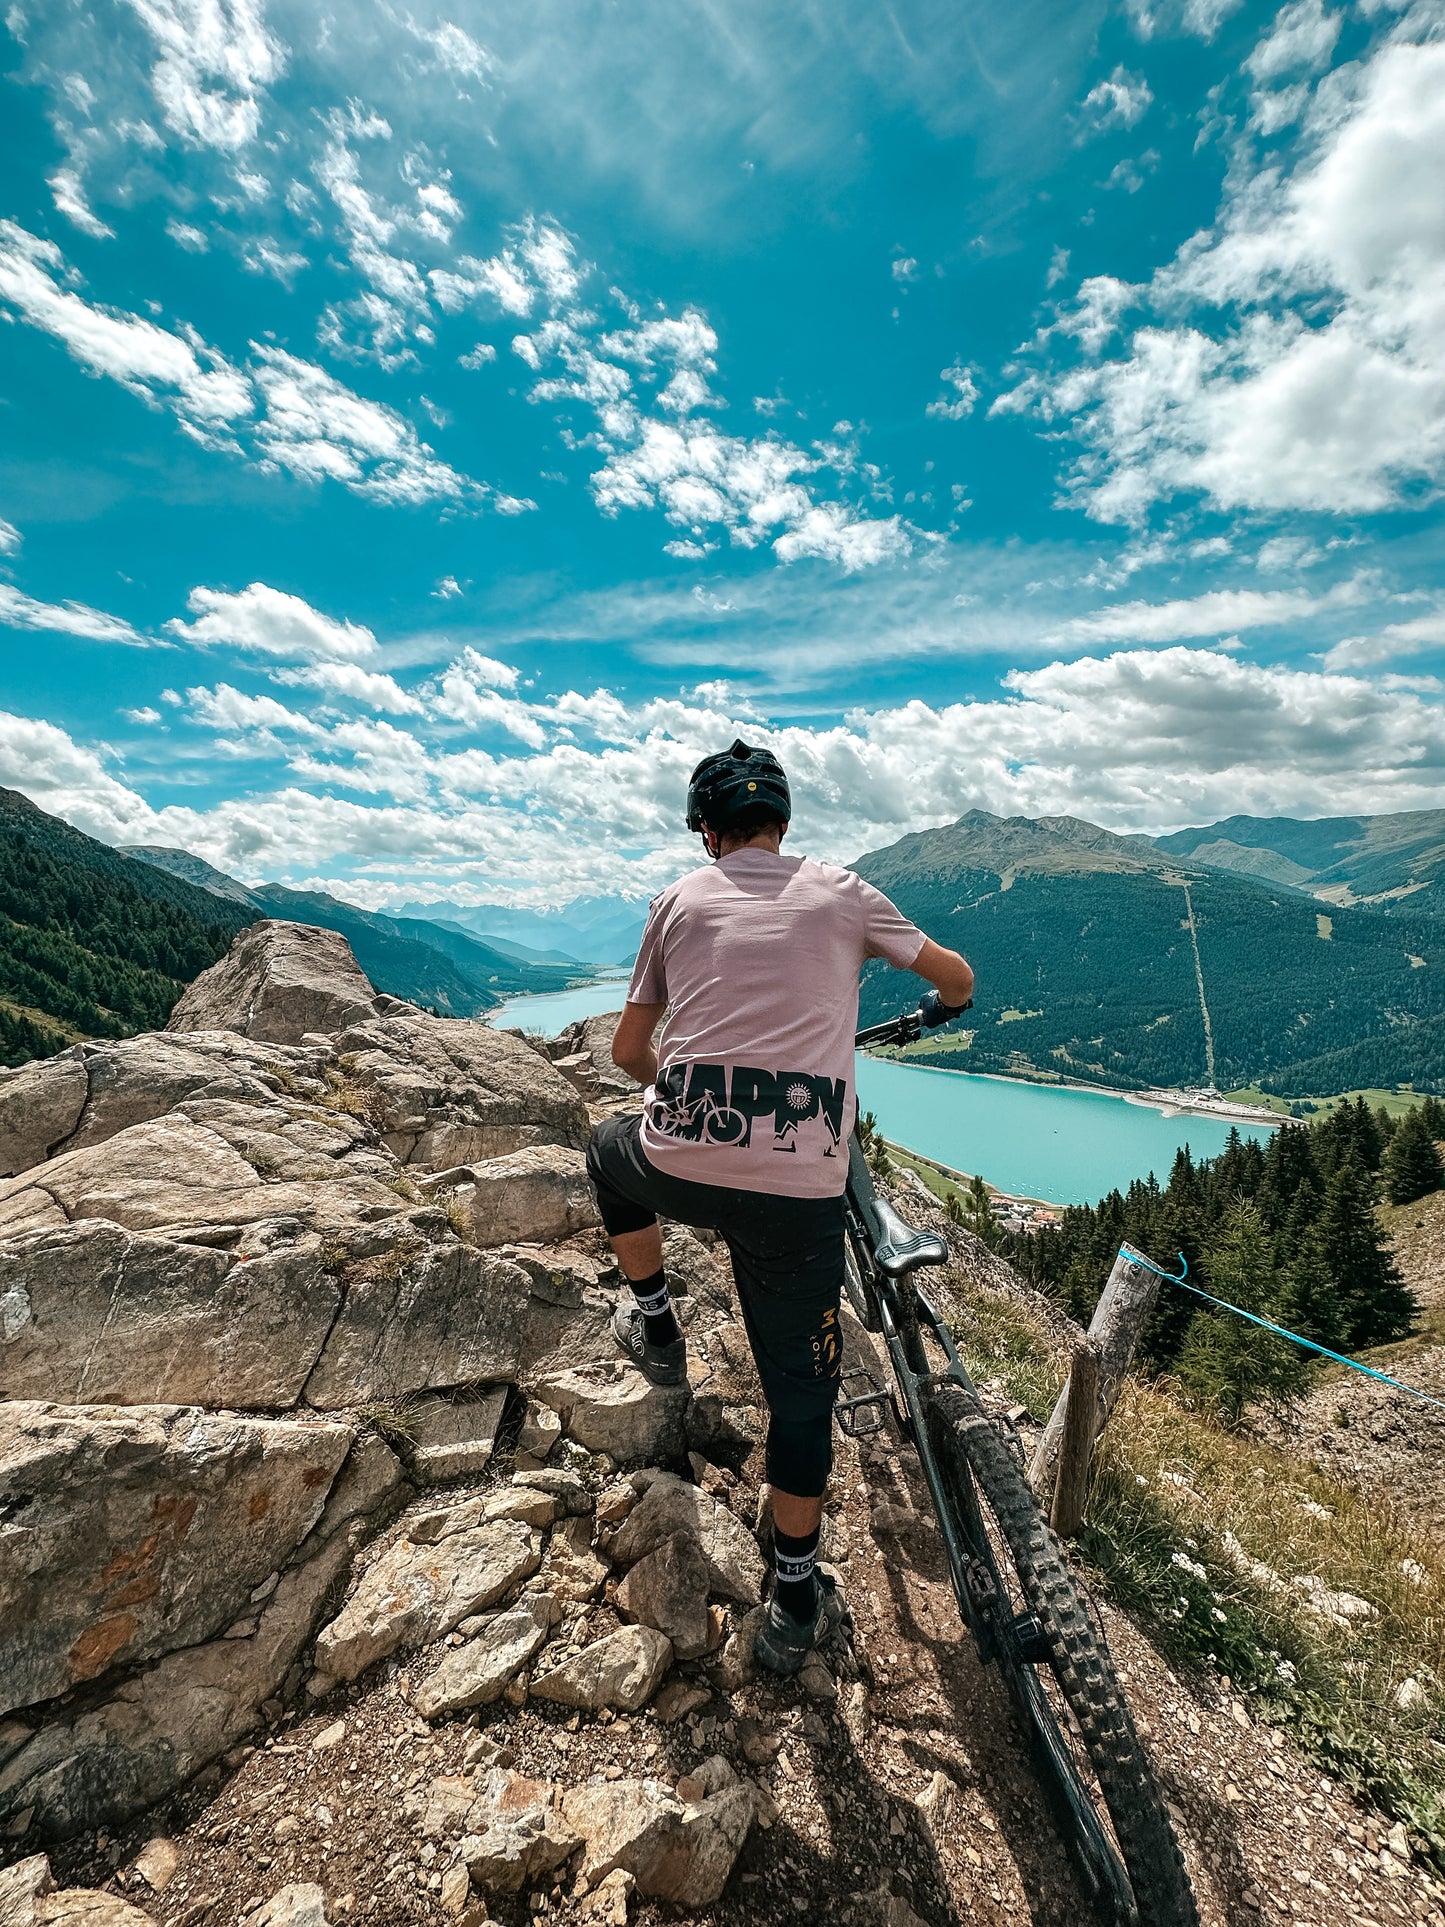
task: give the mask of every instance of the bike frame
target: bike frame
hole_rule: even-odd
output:
[[[918,1456],[943,1540],[955,1599],[983,1663],[998,1661],[1027,1726],[1043,1781],[1080,1870],[1095,1899],[1111,1906],[1119,1919],[1133,1917],[1133,1893],[1127,1875],[1084,1787],[1035,1669],[1045,1657],[1039,1624],[1032,1614],[1015,1614],[976,1503],[971,1520],[956,1518],[928,1437],[921,1395],[922,1381],[933,1375],[924,1347],[924,1332],[931,1334],[947,1359],[947,1372],[977,1398],[978,1393],[940,1312],[909,1275],[895,1280],[881,1270],[875,1255],[883,1241],[872,1182],[856,1127],[850,1142],[844,1225],[864,1298],[864,1326],[882,1336],[890,1360],[897,1393],[879,1388],[841,1403],[840,1424],[847,1410],[856,1417],[868,1406],[880,1410],[876,1426],[857,1425],[856,1436],[880,1429],[885,1404]],[[855,1043],[913,1041],[920,1033],[919,1013],[859,1032]]]

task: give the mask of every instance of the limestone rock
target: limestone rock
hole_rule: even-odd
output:
[[[639,1893],[694,1909],[709,1906],[720,1897],[756,1815],[756,1795],[719,1755],[699,1766],[686,1790],[696,1796],[689,1801],[654,1780],[622,1780],[576,1788],[563,1797],[563,1817],[584,1839],[581,1879],[592,1887],[620,1868],[634,1875]]]
[[[336,1033],[376,1015],[376,993],[356,963],[346,939],[336,932],[298,923],[264,919],[237,936],[226,956],[195,979],[172,1011],[167,1031],[226,1030],[279,1043],[299,1044],[307,1033]]]
[[[538,1460],[545,1460],[561,1436],[562,1426],[560,1417],[554,1410],[533,1400],[529,1400],[517,1444],[517,1451]]]
[[[110,1698],[58,1713],[0,1766],[0,1830],[16,1815],[31,1810],[37,1834],[54,1838],[123,1820],[164,1797],[260,1723],[263,1703],[276,1696],[348,1568],[355,1550],[382,1522],[401,1489],[401,1467],[378,1441],[362,1441],[343,1471],[321,1519],[258,1608],[255,1633],[235,1639],[221,1638],[174,1653],[123,1681]]]
[[[490,1770],[468,1814],[460,1851],[474,1884],[490,1892],[513,1893],[539,1882],[570,1858],[580,1841],[556,1807],[556,1787],[501,1768]]]
[[[316,1523],[355,1435],[348,1424],[243,1417],[175,1407],[58,1406],[18,1400],[0,1406],[0,1712],[51,1698],[120,1664],[133,1665],[217,1634],[249,1606],[253,1589],[284,1566]]]
[[[478,1635],[449,1653],[410,1695],[415,1709],[424,1719],[435,1719],[447,1713],[492,1703],[501,1696],[503,1688],[532,1658],[546,1641],[553,1620],[553,1602],[544,1595],[524,1595],[515,1608],[492,1616]]]
[[[8,1868],[0,1871],[0,1927],[35,1927],[40,1903],[54,1891],[54,1883],[48,1859],[43,1853],[22,1860]]]
[[[593,1509],[592,1493],[578,1474],[564,1467],[543,1468],[515,1472],[512,1482],[514,1487],[545,1493],[556,1500],[559,1513],[569,1517],[590,1513]]]
[[[605,1549],[619,1564],[630,1567],[680,1531],[696,1539],[707,1567],[709,1591],[748,1607],[759,1604],[766,1565],[756,1542],[736,1515],[699,1488],[670,1474],[657,1473]]]
[[[470,1165],[469,1179],[452,1193],[466,1223],[466,1236],[481,1248],[520,1243],[556,1244],[600,1222],[582,1153],[559,1145],[540,1145]]]
[[[88,1087],[87,1102],[65,1149],[79,1149],[103,1142],[123,1130],[169,1113],[186,1100],[206,1095],[274,1101],[273,1093],[256,1077],[258,1066],[237,1037],[232,1052],[219,1061],[216,1051],[194,1049],[188,1042],[152,1032],[136,1038],[82,1047]]]
[[[579,1310],[556,1309],[532,1299],[527,1275],[510,1260],[481,1253],[449,1235],[427,1244],[401,1224],[402,1240],[374,1258],[347,1267],[343,1275],[344,1303],[305,1390],[307,1401],[322,1410],[404,1397],[419,1389],[524,1381],[574,1354],[596,1352],[606,1325],[606,1301],[599,1296]]]
[[[378,1179],[350,1172],[318,1182],[266,1182],[261,1173],[215,1131],[179,1114],[132,1126],[102,1144],[66,1152],[16,1178],[0,1181],[0,1237],[82,1219],[104,1218],[133,1230],[168,1229],[179,1234],[186,1227],[248,1224],[266,1218],[294,1215],[304,1227],[322,1229],[400,1214],[405,1202]]]
[[[684,1416],[688,1400],[686,1388],[660,1388],[650,1385],[640,1372],[620,1360],[607,1360],[538,1379],[534,1387],[537,1398],[557,1411],[567,1434],[588,1451],[604,1453],[619,1463],[648,1463],[680,1455],[684,1440]]]
[[[0,1071],[0,1177],[17,1174],[46,1159],[75,1130],[90,1089],[80,1048],[75,1047],[58,1055]]]
[[[338,1617],[317,1636],[317,1668],[329,1678],[351,1680],[376,1660],[396,1650],[426,1644],[451,1630],[462,1619],[493,1605],[541,1564],[541,1536],[517,1522],[501,1521],[453,1533],[434,1546],[418,1546],[403,1536],[374,1563]]]
[[[150,1916],[118,1895],[103,1891],[84,1889],[70,1889],[54,1893],[39,1902],[34,1918],[38,1927],[153,1927]]]
[[[321,1887],[311,1883],[293,1883],[279,1890],[252,1919],[251,1927],[328,1927],[325,1897]]]
[[[385,1142],[406,1166],[436,1172],[507,1154],[531,1145],[554,1143],[583,1150],[590,1128],[585,1104],[569,1081],[519,1039],[481,1023],[409,1013],[355,1024],[335,1040],[348,1076],[373,1098],[373,1113]],[[523,1230],[518,1237],[531,1240],[545,1234]]]
[[[416,1428],[412,1452],[417,1475],[423,1483],[438,1483],[449,1479],[479,1475],[490,1461],[507,1399],[507,1387],[501,1386],[478,1397],[449,1400],[429,1397],[410,1409]],[[551,1523],[533,1520],[527,1523]]]
[[[147,1842],[131,1863],[133,1872],[138,1873],[154,1893],[164,1892],[174,1878],[180,1863],[180,1852],[174,1841],[163,1836],[158,1836]]]
[[[656,1628],[671,1640],[677,1658],[684,1660],[700,1656],[707,1648],[709,1631],[708,1608],[709,1569],[697,1537],[681,1529],[634,1564],[616,1593],[618,1611],[628,1619]]]
[[[584,1516],[567,1518],[553,1530],[539,1582],[558,1598],[579,1603],[595,1599],[601,1591],[609,1568],[595,1553],[592,1546],[592,1521]]]
[[[101,1218],[0,1241],[0,1381],[9,1397],[70,1403],[193,1404],[234,1409],[280,1409],[294,1405],[334,1320],[342,1294],[321,1264],[321,1241],[313,1234],[243,1263],[231,1252],[173,1241],[158,1234],[130,1232]]]
[[[673,1660],[672,1645],[665,1635],[648,1626],[626,1626],[584,1648],[579,1654],[533,1679],[532,1696],[592,1711],[608,1706],[631,1713],[649,1700]]]

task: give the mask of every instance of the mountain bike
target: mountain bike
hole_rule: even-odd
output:
[[[915,1449],[938,1520],[958,1608],[984,1662],[999,1666],[1028,1734],[1037,1771],[1091,1901],[1102,1918],[1127,1927],[1197,1927],[1198,1912],[1170,1816],[1118,1683],[1097,1611],[1042,1514],[1025,1475],[1022,1443],[1008,1421],[987,1413],[941,1314],[913,1277],[918,1270],[948,1262],[944,1240],[909,1225],[875,1190],[855,1128],[845,1198],[847,1296],[862,1325],[885,1341],[895,1383],[886,1389],[866,1369],[845,1371],[835,1417],[850,1438],[879,1432],[889,1420]],[[903,1045],[918,1038],[927,1019],[920,1009],[857,1033],[855,1043]]]

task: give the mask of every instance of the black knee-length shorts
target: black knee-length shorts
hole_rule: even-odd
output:
[[[717,1231],[730,1251],[742,1314],[770,1412],[785,1423],[828,1418],[837,1394],[842,1365],[842,1339],[839,1316],[844,1260],[844,1198],[798,1198],[697,1183],[660,1172],[648,1159],[640,1143],[641,1118],[635,1115],[606,1119],[592,1133],[586,1159],[604,1224],[610,1235],[642,1230],[660,1218]]]

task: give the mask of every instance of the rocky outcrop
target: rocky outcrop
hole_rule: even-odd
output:
[[[269,1421],[169,1407],[60,1407],[14,1401],[0,1406],[0,1713],[52,1698],[121,1664],[131,1665],[216,1635],[244,1613],[265,1591],[318,1520],[354,1438],[351,1427],[334,1422]]]
[[[335,1039],[338,1065],[370,1101],[369,1112],[387,1146],[402,1163],[434,1171],[496,1157],[537,1144],[557,1143],[581,1150],[590,1131],[586,1107],[574,1087],[542,1057],[516,1037],[473,1022],[411,1014],[357,1023]]]
[[[378,1014],[378,996],[356,963],[346,939],[338,933],[313,926],[264,919],[239,934],[226,956],[195,979],[173,1010],[166,1029],[173,1032],[223,1030],[280,1044],[299,1044],[307,1033],[335,1033]]]
[[[580,1085],[530,1044],[473,1023],[435,1019],[374,995],[339,939],[295,926],[259,924],[185,996],[166,1034],[88,1045],[0,1076],[0,1553],[0,1838],[21,1847],[125,1821],[293,1710],[380,1669],[393,1669],[415,1715],[434,1723],[534,1697],[580,1713],[636,1711],[650,1701],[676,1660],[715,1651],[723,1632],[719,1600],[751,1601],[753,1575],[709,1498],[694,1507],[652,1477],[709,1429],[690,1387],[657,1391],[617,1356],[608,1328],[619,1288],[581,1157],[591,1117]],[[689,1877],[655,1874],[666,1854],[596,1847],[628,1831],[613,1799],[566,1821],[563,1788],[509,1776],[467,1784],[450,1883],[509,1893],[586,1853],[600,1921],[636,1891],[690,1892]],[[672,1228],[666,1249],[707,1398],[744,1399],[716,1335],[732,1321],[727,1273],[696,1238]],[[668,1790],[654,1831],[678,1864],[702,1865],[694,1807]],[[387,1535],[401,1504],[453,1479],[469,1481],[468,1497],[431,1492]],[[600,1488],[620,1465],[642,1465],[633,1484]],[[30,1913],[56,1898],[32,1881]]]

